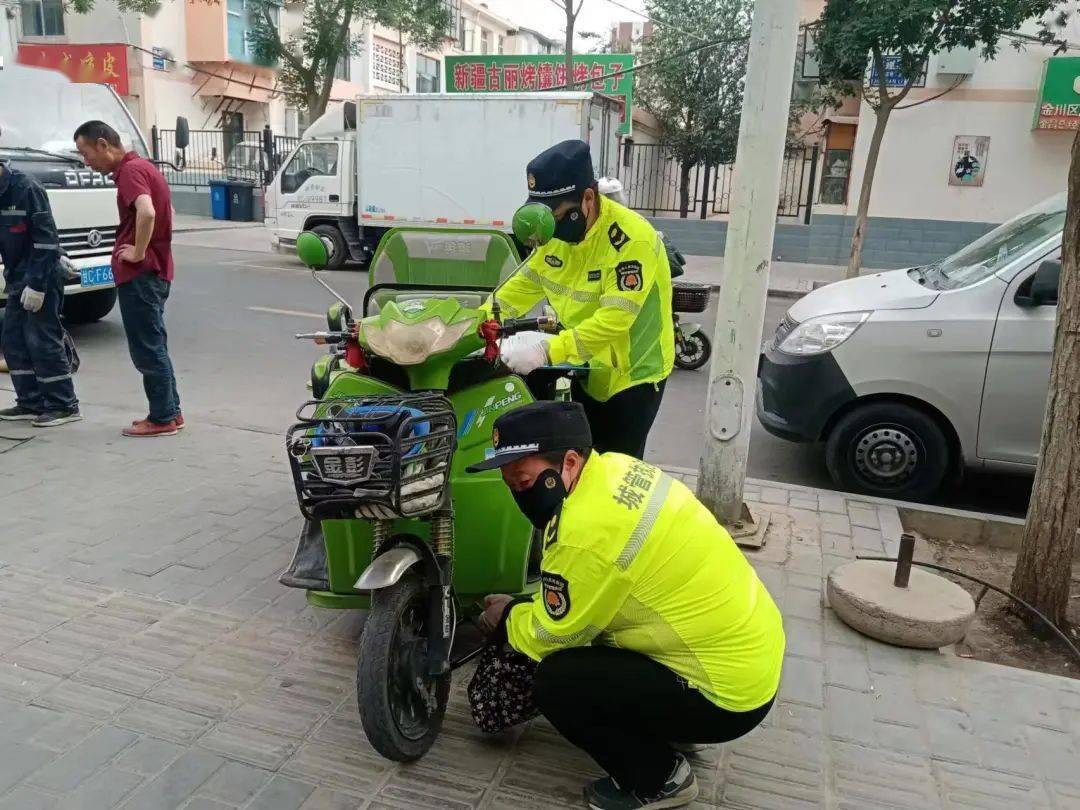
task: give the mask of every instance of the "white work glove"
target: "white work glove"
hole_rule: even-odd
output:
[[[65,274],[72,275],[78,273],[77,269],[72,260],[67,255],[61,255],[59,261],[61,269]]]
[[[37,291],[28,286],[23,289],[20,300],[21,305],[23,309],[34,314],[42,308],[46,293]]]
[[[503,340],[500,349],[500,356],[503,363],[516,373],[524,376],[542,366],[549,364],[548,345],[553,336],[540,332],[533,331],[517,333]]]

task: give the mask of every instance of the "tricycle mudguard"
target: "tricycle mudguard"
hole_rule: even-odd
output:
[[[388,587],[397,583],[410,567],[421,561],[421,555],[417,550],[407,545],[397,545],[387,549],[375,557],[353,586],[357,591],[373,591]]]

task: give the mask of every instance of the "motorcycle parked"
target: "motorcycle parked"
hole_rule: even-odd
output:
[[[511,238],[498,231],[404,228],[388,231],[373,257],[361,317],[354,320],[349,304],[314,273],[328,261],[326,247],[315,234],[300,234],[297,254],[312,269],[314,278],[338,299],[328,310],[328,330],[299,336],[331,347],[330,353],[316,361],[312,371],[312,399],[300,407],[285,439],[300,509],[306,518],[294,560],[280,578],[284,584],[306,589],[309,604],[330,608],[370,610],[361,636],[357,670],[357,705],[368,740],[384,757],[399,761],[415,760],[429,749],[439,732],[449,695],[451,671],[481,651],[475,648],[452,658],[455,629],[468,616],[476,616],[486,594],[534,592],[539,574],[532,527],[517,508],[497,471],[466,476],[465,468],[492,455],[491,425],[500,414],[534,400],[524,380],[497,365],[499,339],[523,331],[554,328],[553,318],[488,320],[480,305],[499,284],[523,266]],[[541,244],[551,237],[555,224],[546,206],[524,206],[514,218],[515,235],[525,244]],[[560,368],[557,389],[567,392],[573,370]]]
[[[684,274],[685,259],[681,253],[661,231],[660,234],[668,256],[673,288],[672,306],[674,323],[675,353],[674,360],[676,367],[688,370],[695,370],[704,366],[710,359],[712,350],[711,343],[699,323],[683,322],[678,314],[702,313],[707,309],[712,292],[708,285],[688,282],[673,281]]]

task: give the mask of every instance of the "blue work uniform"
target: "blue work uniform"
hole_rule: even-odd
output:
[[[64,292],[59,238],[46,192],[37,181],[21,172],[4,165],[0,174],[0,258],[3,262],[6,298],[3,324],[2,343],[19,406],[38,413],[77,410],[78,404],[73,384],[69,358],[64,345],[64,331],[60,318]],[[43,307],[34,314],[22,308],[20,298],[25,287],[45,293]]]

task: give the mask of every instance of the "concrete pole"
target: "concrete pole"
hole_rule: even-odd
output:
[[[767,295],[772,246],[779,200],[779,188],[790,106],[799,19],[797,0],[757,0],[754,7],[746,82],[732,192],[732,211],[727,233],[723,277],[719,295],[705,425],[705,444],[700,465],[698,496],[721,522],[732,527],[742,520],[742,501],[752,421],[755,417],[756,374]]]

